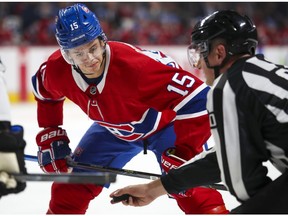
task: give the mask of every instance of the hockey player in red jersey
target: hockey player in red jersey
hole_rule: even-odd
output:
[[[209,87],[190,73],[182,69],[173,59],[158,51],[144,50],[122,42],[108,41],[95,15],[84,4],[75,4],[59,11],[56,20],[56,38],[60,46],[40,67],[36,74],[32,78],[34,92],[38,108],[38,122],[40,127],[44,129],[37,134],[36,141],[39,147],[38,156],[39,166],[46,172],[62,173],[71,171],[66,162],[65,157],[69,155],[76,161],[86,162],[110,167],[121,168],[136,155],[143,150],[152,150],[161,166],[161,154],[165,155],[166,149],[174,148],[176,156],[188,160],[203,150],[203,146],[210,136],[210,131],[206,105],[206,97]],[[84,214],[88,208],[89,202],[100,194],[103,189],[103,185],[67,184],[53,183],[48,214]],[[173,195],[181,209],[187,214],[198,213],[227,213],[221,194],[213,189],[199,187]],[[63,103],[66,97],[81,108],[94,122],[84,135],[73,153],[69,147],[69,139],[65,130],[60,127],[63,122]],[[73,172],[83,172],[83,170],[73,168]],[[164,168],[163,172],[173,167],[173,159],[172,166]],[[176,160],[175,166],[179,165]]]

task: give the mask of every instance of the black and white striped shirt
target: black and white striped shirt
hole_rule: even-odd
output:
[[[215,143],[216,153],[219,167],[217,167],[215,151],[210,154],[205,155],[204,159],[191,163],[178,169],[172,170],[167,177],[161,178],[163,185],[168,192],[176,192],[182,189],[218,182],[221,172],[221,179],[225,184],[233,195],[240,201],[248,200],[267,184],[272,181],[267,175],[267,169],[262,163],[270,160],[280,172],[284,172],[288,167],[288,68],[266,61],[262,55],[257,55],[253,57],[240,59],[233,64],[228,71],[217,78],[208,94],[207,108],[209,112],[211,128]]]
[[[271,181],[267,176],[267,169],[262,163],[269,160],[281,171],[288,167],[288,69],[282,66],[276,65],[265,60],[259,55],[252,58],[238,60],[230,69],[219,78],[219,81],[214,84],[208,95],[208,99],[207,108],[210,114],[210,122],[213,136],[216,143],[217,151],[217,156],[221,172],[221,178],[228,187],[230,192],[240,200],[244,201],[248,199],[252,196],[261,188]]]

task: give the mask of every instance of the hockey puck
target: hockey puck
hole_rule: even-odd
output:
[[[129,194],[124,194],[120,196],[113,196],[111,202],[111,203],[115,204],[113,203],[117,203],[123,201],[127,201],[127,203],[130,196]]]

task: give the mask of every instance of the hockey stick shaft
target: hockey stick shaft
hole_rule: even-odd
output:
[[[159,174],[150,173],[144,172],[131,170],[125,169],[114,168],[97,165],[93,164],[78,162],[69,159],[68,158],[67,163],[70,167],[72,167],[80,169],[91,170],[103,172],[108,172],[116,174],[128,176],[141,178],[153,180],[160,178],[162,176]],[[220,184],[212,184],[204,187],[207,187],[214,188],[214,189],[227,191],[226,187],[224,185]],[[25,160],[33,161],[37,161],[37,156],[25,155]]]
[[[127,176],[143,178],[148,179],[155,180],[161,177],[161,175],[152,173],[143,172],[131,170],[114,168],[101,166],[96,165],[92,164],[84,163],[80,162],[76,162],[72,160],[67,160],[67,164],[71,167],[82,169],[92,170],[106,172],[104,171],[113,173]],[[214,188],[213,189],[228,191],[224,185],[218,184],[211,184],[204,187]]]
[[[67,162],[68,166],[81,169],[98,171],[103,172],[108,172],[123,175],[148,179],[154,180],[160,177],[162,175],[151,173],[149,173],[131,170],[114,168],[97,165],[84,163],[78,162],[73,161],[68,159]],[[25,160],[30,161],[37,162],[38,160],[36,156],[30,155],[26,155],[25,153],[25,157],[24,155]]]
[[[25,160],[27,161],[38,162],[38,160],[37,156],[29,155],[25,154],[24,157]]]
[[[44,182],[49,181],[65,183],[79,183],[84,184],[82,183],[97,184],[104,184],[114,182],[116,181],[116,174],[110,174],[112,173],[96,173],[92,174],[82,173],[77,173],[49,174],[41,174],[37,173],[29,174],[23,174],[17,173],[11,174],[16,180],[21,181],[42,181],[40,182],[46,181]]]
[[[105,172],[109,172],[122,175],[128,176],[141,178],[155,180],[162,176],[158,174],[144,172],[131,170],[125,169],[114,168],[102,166],[97,165],[93,164],[78,162],[73,161],[68,159],[67,162],[67,164],[71,167],[81,169],[91,170]]]

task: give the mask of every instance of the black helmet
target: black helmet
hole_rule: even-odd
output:
[[[190,47],[197,45],[200,50],[201,55],[205,58],[209,53],[211,44],[211,40],[218,38],[225,39],[226,43],[226,47],[228,55],[242,54],[247,53],[253,55],[255,54],[257,43],[258,45],[257,31],[256,27],[249,17],[241,15],[234,11],[228,10],[218,11],[206,17],[197,23],[194,28],[191,35],[192,43]]]

